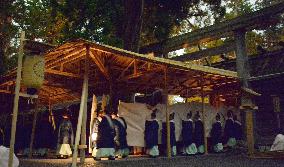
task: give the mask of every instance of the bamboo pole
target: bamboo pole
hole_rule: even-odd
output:
[[[201,111],[202,109],[203,120],[203,124],[204,124],[203,128],[204,142],[205,154],[208,154],[207,140],[206,135],[205,119],[205,109],[204,94],[204,88],[203,84],[204,80],[203,81],[203,76],[202,76],[200,84],[201,86],[201,93],[202,103],[202,107]]]
[[[38,108],[38,100],[37,98],[35,102],[34,115],[32,129],[30,144],[29,149],[29,158],[32,158],[33,144],[34,142],[35,132],[37,120]]]
[[[87,101],[88,93],[88,80],[89,66],[88,59],[90,50],[88,45],[86,48],[87,52],[85,60],[85,65],[84,69],[85,69],[83,85],[82,92],[80,107],[77,126],[76,132],[76,136],[75,140],[74,149],[72,160],[72,167],[76,167],[77,166],[78,148],[80,138],[82,123],[83,116],[85,105]]]
[[[20,45],[18,59],[17,75],[16,80],[15,93],[13,111],[12,123],[11,132],[10,145],[9,158],[8,167],[13,167],[13,162],[14,148],[15,140],[16,128],[18,111],[19,97],[20,86],[21,78],[22,65],[23,57],[23,51],[25,36],[25,32],[23,31],[21,32]]]
[[[87,116],[87,100],[84,105],[84,110],[82,124],[81,142],[81,145],[84,146],[86,145],[86,132]],[[80,163],[84,163],[85,161],[85,149],[83,148],[81,149],[80,150]]]
[[[169,117],[168,102],[168,94],[167,79],[167,68],[165,65],[164,80],[164,85],[165,89],[164,90],[166,98],[166,122],[167,138],[167,157],[170,158],[171,156],[171,152],[170,137],[170,124]]]

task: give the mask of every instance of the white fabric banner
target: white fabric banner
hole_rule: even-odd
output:
[[[124,117],[127,124],[127,140],[129,146],[135,146],[144,147],[145,145],[144,137],[145,125],[145,121],[150,118],[151,110],[147,108],[146,104],[138,103],[127,103],[121,102],[119,105],[118,114],[123,117]],[[182,140],[181,136],[182,120],[186,120],[186,115],[192,110],[192,117],[193,121],[196,111],[202,111],[201,110],[202,104],[193,102],[195,103],[187,103],[175,104],[169,107],[168,109],[170,113],[175,113],[175,131],[177,142]],[[232,107],[227,107],[215,108],[208,104],[205,104],[205,123],[204,123],[206,135],[208,138],[209,136],[212,124],[215,122],[215,115],[220,112],[222,125],[224,126],[226,115],[227,110],[230,109],[237,115],[239,116],[239,111]],[[158,104],[154,107],[158,110],[157,115],[157,119],[159,123],[159,143],[161,143],[161,136],[162,122],[165,122],[166,116],[166,105],[162,104]],[[203,121],[203,116],[202,112],[200,112],[201,118]]]

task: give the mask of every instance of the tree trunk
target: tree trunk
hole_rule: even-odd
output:
[[[125,10],[124,16],[125,20],[124,25],[124,31],[125,29],[123,36],[124,45],[124,49],[135,52],[137,52],[139,51],[139,47],[140,35],[142,27],[143,17],[144,0],[124,0],[124,12]]]

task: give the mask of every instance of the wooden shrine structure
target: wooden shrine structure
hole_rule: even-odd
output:
[[[112,96],[127,92],[136,93],[134,92],[144,93],[153,92],[157,87],[165,90],[166,94],[178,94],[183,96],[202,95],[203,98],[216,90],[224,96],[236,96],[239,92],[239,83],[236,72],[198,65],[190,65],[177,61],[135,53],[117,48],[80,39],[67,42],[60,46],[54,47],[45,53],[39,48],[39,43],[31,41],[24,41],[26,50],[30,51],[34,54],[42,54],[45,59],[45,77],[44,84],[41,88],[38,95],[38,106],[60,103],[68,101],[81,100],[80,108],[77,127],[72,166],[76,166],[77,160],[78,149],[81,149],[81,162],[84,162],[84,150],[86,147],[86,112],[87,101],[89,94],[109,94]],[[16,75],[15,70],[5,75],[0,77],[0,89],[2,94],[14,94],[13,89],[18,86],[15,81]],[[23,85],[18,87],[19,92],[25,91]],[[170,146],[168,140],[168,156],[170,156]],[[170,116],[167,111],[167,122],[169,123],[168,116]],[[36,121],[34,121],[33,128],[34,129]],[[82,143],[79,145],[80,137]],[[44,47],[50,47],[45,45]]]

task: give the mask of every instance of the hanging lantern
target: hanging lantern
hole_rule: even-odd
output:
[[[39,89],[42,85],[44,80],[44,73],[45,63],[44,56],[38,55],[34,55],[32,56],[26,56],[24,60],[23,66],[22,81],[24,85],[28,88],[27,93],[30,94],[34,94],[36,93],[35,89]]]

